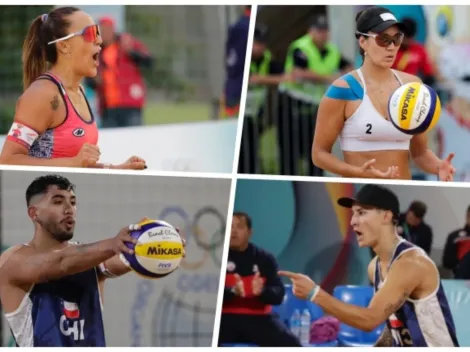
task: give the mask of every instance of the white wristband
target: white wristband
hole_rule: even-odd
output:
[[[308,297],[307,297],[309,301],[314,302],[314,301],[320,290],[321,289],[319,285],[315,285],[315,286],[310,293]]]
[[[131,266],[129,262],[127,260],[122,253],[119,256],[120,260],[129,268],[131,268]]]
[[[99,265],[99,268],[102,274],[107,278],[116,278],[117,276],[110,272],[107,268],[104,262]]]

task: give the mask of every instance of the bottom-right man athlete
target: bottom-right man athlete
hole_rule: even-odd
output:
[[[437,267],[422,249],[399,237],[396,228],[399,211],[399,202],[395,194],[385,187],[374,185],[364,185],[354,198],[339,198],[337,204],[352,209],[351,225],[356,234],[359,246],[372,248],[376,256],[370,263],[368,269],[369,278],[374,284],[375,294],[367,308],[344,303],[324,291],[306,275],[284,271],[278,272],[292,281],[294,294],[300,298],[310,300],[321,307],[326,313],[334,316],[347,325],[366,331],[371,331],[386,321],[386,328],[375,346],[414,347],[426,346],[431,347],[459,347],[454,323],[447,299],[441,283]]]

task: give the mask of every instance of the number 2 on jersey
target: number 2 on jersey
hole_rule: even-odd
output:
[[[371,125],[370,123],[366,125],[366,132],[364,133],[368,134],[372,134],[371,130],[372,128],[372,123]]]

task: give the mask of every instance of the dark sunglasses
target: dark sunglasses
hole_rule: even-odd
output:
[[[96,23],[95,25],[91,25],[86,27],[78,32],[72,33],[64,37],[48,42],[48,45],[56,43],[60,41],[68,40],[69,39],[76,36],[82,36],[85,41],[91,43],[95,42],[100,34],[100,29],[99,27]]]
[[[381,47],[387,47],[392,43],[397,47],[401,45],[403,41],[404,37],[404,33],[400,32],[394,35],[393,36],[385,33],[376,34],[357,32],[355,32],[359,35],[370,37],[374,38],[377,45]]]

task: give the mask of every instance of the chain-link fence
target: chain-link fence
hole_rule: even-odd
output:
[[[83,243],[93,242],[115,236],[119,229],[144,217],[164,220],[180,228],[187,241],[187,255],[176,272],[160,280],[145,280],[132,273],[106,281],[104,295],[104,325],[108,346],[211,346],[219,282],[231,180],[83,174],[62,174],[76,185],[78,215],[74,239]],[[30,241],[33,235],[33,226],[27,215],[25,200],[25,190],[35,177],[44,175],[36,172],[4,171],[0,174],[1,179],[0,190],[1,202],[0,227],[3,249],[13,245]],[[11,337],[7,322],[3,321],[3,346],[11,345]]]
[[[147,99],[144,108],[144,124],[172,123],[208,120],[216,116],[224,79],[225,42],[228,28],[237,19],[244,9],[240,6],[79,6],[96,20],[103,16],[111,16],[116,23],[117,32],[129,34],[145,46],[153,58],[153,66],[140,69],[145,82]],[[52,10],[53,6],[0,6],[0,134],[4,134],[10,126],[14,113],[16,100],[22,92],[22,65],[21,61],[22,45],[29,26],[33,19]],[[96,92],[86,86],[88,98],[97,106]],[[123,82],[129,77],[119,76],[119,82]]]

